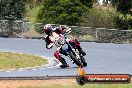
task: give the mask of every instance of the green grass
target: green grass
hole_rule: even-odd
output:
[[[37,6],[39,7],[35,7],[31,9],[27,7],[26,11],[27,9],[26,15],[26,19],[30,21],[31,22],[35,22],[36,21],[37,13],[38,15],[38,10],[39,10],[41,6]]]
[[[132,84],[131,83],[129,84],[86,84],[82,86],[81,86],[77,84],[69,85],[67,83],[67,86],[61,86],[61,83],[59,86],[59,84],[48,86],[32,86],[24,87],[22,86],[17,88],[132,88]]]
[[[0,70],[14,69],[21,68],[29,67],[40,66],[46,64],[48,62],[47,59],[42,58],[42,57],[30,55],[28,54],[20,54],[8,52],[1,52],[0,50]]]

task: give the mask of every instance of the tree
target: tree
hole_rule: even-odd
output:
[[[128,29],[132,30],[132,0],[111,0],[112,4],[112,5],[116,7],[118,12],[119,12],[119,14],[116,18],[115,21],[116,25],[115,26],[119,29],[124,30],[128,30]]]
[[[37,18],[37,22],[48,23],[55,23],[64,24],[71,25],[75,25],[80,22],[80,18],[83,13],[85,12],[87,7],[92,7],[92,3],[91,5],[92,2],[87,2],[87,0],[83,0],[86,2],[82,2],[82,0],[43,0],[43,6],[39,11]],[[91,1],[93,0],[89,0]]]
[[[10,37],[11,36],[12,36],[14,32],[13,25],[13,21],[16,20],[22,20],[24,16],[25,12],[25,8],[26,0],[0,0],[0,13],[1,11],[0,16],[0,20],[8,20],[8,29],[7,27],[8,30],[7,31]]]
[[[17,20],[15,19],[19,20],[23,18],[25,11],[25,4],[26,0],[0,0],[1,4],[0,2],[0,13],[1,11],[0,15],[1,19],[8,20]]]
[[[132,16],[132,10],[131,12],[132,8],[132,0],[110,0],[113,6],[114,6],[118,9],[116,10],[124,14],[131,14]]]
[[[97,1],[95,0],[80,0],[81,3],[88,7],[91,7],[92,9],[93,2]]]

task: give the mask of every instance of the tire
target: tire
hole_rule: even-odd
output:
[[[84,67],[88,66],[87,65],[87,63],[86,62],[82,62]]]
[[[69,53],[71,58],[74,62],[75,64],[76,62],[76,65],[80,67],[80,66],[83,67],[82,63],[77,59],[76,60],[76,56],[73,54],[74,53],[70,51]]]

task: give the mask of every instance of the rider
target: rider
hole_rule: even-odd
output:
[[[47,35],[45,39],[46,44],[46,48],[49,49],[51,49],[55,43],[56,47],[57,45],[57,49],[54,54],[54,56],[63,64],[59,66],[62,67],[69,67],[69,66],[65,60],[60,54],[66,55],[62,52],[64,51],[60,48],[59,49],[60,46],[59,41],[61,40],[59,40],[61,36],[63,36],[64,33],[71,31],[71,30],[72,29],[67,26],[62,27],[61,25],[58,27],[54,26],[56,27],[51,26],[50,24],[46,24],[44,27],[44,31],[46,34]],[[80,52],[84,57],[86,54],[82,49],[79,42],[74,38],[69,41],[80,51]],[[57,43],[55,42],[58,41]]]

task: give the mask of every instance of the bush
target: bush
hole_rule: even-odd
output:
[[[130,14],[120,14],[116,17],[115,21],[116,23],[115,27],[116,27],[121,30],[132,30],[132,15]]]
[[[35,31],[41,34],[44,33],[43,26],[44,28],[44,24],[42,23],[36,23],[34,26]]]
[[[96,28],[101,27],[102,27],[105,28],[103,27],[108,28],[114,28],[114,23],[115,25],[114,20],[117,14],[116,13],[115,9],[111,7],[110,8],[106,7],[96,7],[98,8],[94,8],[89,11],[88,11],[83,14],[81,20],[82,18],[81,26],[88,26]]]
[[[37,20],[35,21],[43,23],[59,24],[75,25],[80,22],[80,18],[83,13],[85,12],[87,7],[91,7],[92,5],[92,0],[90,0],[90,2],[87,2],[87,3],[86,5],[80,2],[80,0],[43,0],[42,8],[40,9],[37,16]],[[89,3],[91,3],[89,4],[88,3]]]

